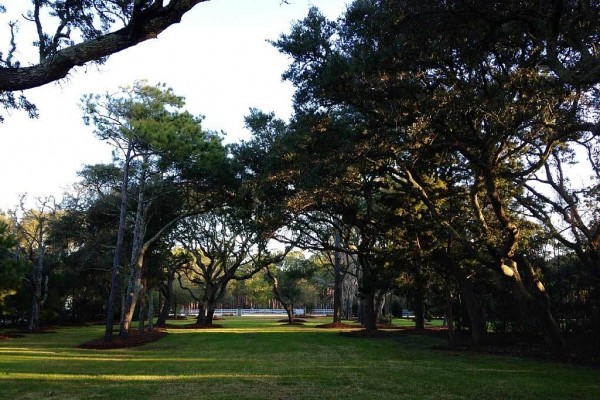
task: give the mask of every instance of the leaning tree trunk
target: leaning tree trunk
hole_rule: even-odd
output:
[[[143,288],[142,281],[143,261],[148,245],[143,245],[136,260],[134,265],[131,266],[130,277],[128,285],[128,289],[125,297],[124,310],[120,326],[119,335],[121,337],[127,337],[130,330],[134,312],[138,301],[139,295]]]
[[[560,328],[551,311],[549,297],[542,282],[540,281],[532,267],[526,259],[521,255],[514,256],[516,261],[511,260],[507,260],[509,265],[502,263],[502,269],[503,275],[509,282],[511,286],[512,292],[516,294],[518,300],[527,307],[530,311],[541,324],[543,328],[543,334],[546,344],[555,351],[561,353],[565,353],[567,349],[567,345],[561,332]],[[533,287],[529,291],[527,286]]]
[[[127,207],[127,190],[129,179],[129,165],[132,149],[131,142],[128,146],[125,161],[123,176],[121,184],[121,197],[119,221],[117,236],[117,240],[113,258],[113,262],[111,270],[111,282],[109,296],[107,306],[107,310],[104,340],[106,342],[112,342],[116,303],[120,289],[120,283],[119,270],[121,254],[123,250],[125,231]]]
[[[141,280],[145,253],[149,245],[144,243],[144,233],[145,217],[144,213],[146,172],[147,158],[145,156],[142,166],[139,182],[138,202],[136,212],[133,236],[133,242],[130,266],[130,273],[127,291],[125,298],[124,311],[121,320],[120,329],[119,333],[120,337],[127,337],[131,327],[131,323],[138,298],[143,286]]]

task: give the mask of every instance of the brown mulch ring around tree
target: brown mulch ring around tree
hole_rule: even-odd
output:
[[[141,346],[161,339],[167,335],[167,331],[159,330],[146,331],[140,332],[136,330],[132,330],[127,338],[122,338],[118,336],[114,336],[111,342],[104,342],[104,338],[95,339],[76,346],[79,348],[90,349],[115,349]]]
[[[47,327],[42,327],[37,330],[29,331],[31,330],[25,329],[21,329],[13,331],[7,332],[10,333],[19,335],[24,334],[53,334],[57,333],[56,329],[58,328],[55,326],[45,326]]]
[[[199,324],[193,323],[195,324],[178,325],[168,324],[164,325],[165,328],[172,329],[219,329],[224,328],[224,326],[219,324]]]
[[[23,338],[26,336],[23,334],[11,332],[2,332],[4,333],[0,333],[0,340],[5,340],[12,339]]]
[[[316,325],[317,328],[330,329],[338,329],[355,328],[359,328],[360,326],[354,324],[340,323],[327,323],[329,324],[324,324]]]
[[[307,322],[307,321],[301,318],[294,318],[294,324],[302,324]],[[289,320],[290,319],[285,318],[277,321],[277,322],[282,323],[288,324]]]

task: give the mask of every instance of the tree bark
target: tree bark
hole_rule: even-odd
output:
[[[291,304],[283,304],[285,308],[288,318],[288,322],[290,325],[294,324],[294,313],[293,304],[289,303]]]
[[[146,315],[146,305],[147,307],[146,300],[146,294],[147,290],[144,283],[143,285],[142,283],[143,288],[144,288],[141,293],[139,300],[138,321],[138,331],[142,333],[145,329]]]
[[[456,279],[469,317],[471,338],[473,345],[480,345],[485,339],[487,330],[486,323],[484,319],[472,285],[465,273],[446,251],[437,251],[434,256],[439,263]]]
[[[444,287],[444,291],[446,302],[446,308],[445,312],[446,320],[446,324],[448,331],[451,348],[455,346],[455,331],[453,314],[452,299],[452,295],[450,286],[449,277],[446,277]]]
[[[154,38],[170,26],[180,21],[183,15],[198,4],[209,0],[170,0],[166,6],[162,6],[163,1],[155,1],[154,6],[135,14],[124,28],[60,50],[42,60],[39,64],[25,67],[8,68],[0,67],[0,92],[24,90],[40,86],[66,77],[71,69],[76,66],[81,66],[89,62],[99,60],[110,55],[134,46],[143,41]]]
[[[173,304],[173,290],[174,274],[169,273],[167,276],[167,280],[164,291],[163,296],[163,300],[162,307],[159,314],[156,324],[158,326],[163,326],[165,325]]]
[[[368,332],[377,331],[377,314],[375,308],[375,293],[371,292],[364,292],[360,294],[362,307],[363,320],[362,324]]]
[[[199,311],[196,323],[199,325],[204,325],[206,324],[207,312],[207,308],[205,303],[200,301],[199,306]]]
[[[138,200],[133,235],[133,241],[130,265],[130,273],[127,291],[125,299],[124,312],[121,318],[120,330],[119,333],[120,337],[127,337],[129,332],[139,294],[143,288],[142,281],[142,273],[145,253],[149,244],[144,244],[145,218],[145,190],[148,156],[144,156],[140,174]]]
[[[111,272],[111,283],[107,307],[106,323],[105,327],[104,342],[112,342],[116,301],[121,288],[119,273],[120,259],[123,248],[125,231],[127,207],[127,191],[129,179],[129,168],[132,149],[131,140],[128,144],[125,158],[125,162],[123,176],[121,184],[121,197],[119,221],[117,236],[117,241],[113,258],[113,262]]]
[[[343,302],[342,304],[343,288],[343,275],[341,269],[341,254],[337,251],[335,251],[334,256],[334,263],[333,267],[334,275],[333,302],[333,324],[341,323],[342,319],[342,310]],[[336,247],[340,246],[339,245],[339,235],[336,235]]]
[[[503,268],[504,276],[511,284],[513,291],[517,296],[517,299],[529,309],[535,316],[542,326],[544,339],[547,345],[553,350],[560,353],[566,353],[567,346],[558,324],[551,311],[549,298],[542,283],[538,278],[529,262],[521,255],[516,255],[514,261],[510,260],[511,266],[508,266],[509,270]],[[526,284],[523,280],[523,276],[528,282],[529,286],[533,286],[531,291],[527,289]]]
[[[43,294],[44,290],[43,285],[44,248],[43,238],[44,234],[44,221],[40,218],[37,235],[38,234],[37,240],[38,244],[37,253],[37,261],[32,275],[32,295],[31,312],[28,330],[33,331],[39,330],[40,326],[40,313],[43,300]]]
[[[154,323],[153,319],[154,315],[154,305],[153,290],[147,290],[147,304],[148,316],[147,314],[148,322],[148,330],[152,331],[154,328]]]

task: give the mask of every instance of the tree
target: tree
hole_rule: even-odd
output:
[[[511,3],[470,1],[462,2],[416,3],[405,1],[357,1],[350,6],[344,18],[337,22],[328,21],[315,9],[305,19],[274,44],[295,60],[284,76],[296,85],[295,101],[298,112],[306,113],[348,107],[364,117],[369,128],[360,144],[369,145],[368,156],[373,165],[398,184],[403,193],[411,193],[426,205],[433,219],[439,222],[440,239],[452,238],[466,248],[510,287],[516,301],[525,306],[541,325],[548,344],[560,350],[564,344],[541,280],[541,276],[525,246],[527,222],[511,207],[522,186],[521,181],[539,169],[552,151],[561,144],[578,137],[582,131],[596,131],[599,122],[584,120],[580,101],[589,98],[596,81],[590,76],[598,67],[598,55],[586,45],[597,33],[596,6],[577,8],[560,1],[547,8],[545,2],[524,6]],[[475,245],[440,213],[440,205],[433,202],[442,187],[430,179],[437,176],[439,161],[461,163],[464,167],[461,188],[470,206],[470,236],[477,239]],[[587,22],[578,28],[569,22],[579,18]],[[423,160],[438,161],[427,164]]]
[[[37,203],[36,209],[26,209],[24,205],[25,196],[22,195],[18,211],[15,210],[15,221],[17,221],[16,214],[18,212],[22,214],[19,219],[17,225],[17,232],[19,240],[26,256],[32,265],[31,273],[27,275],[25,283],[31,294],[31,305],[28,328],[29,331],[36,331],[40,329],[40,314],[42,306],[47,299],[48,291],[47,250],[47,243],[49,236],[51,222],[56,216],[57,207],[53,197],[40,198],[36,199]]]
[[[2,308],[5,297],[15,293],[21,283],[25,273],[25,265],[17,258],[16,250],[18,242],[16,237],[11,231],[9,220],[2,214],[0,214],[0,309]]]
[[[288,324],[294,324],[294,305],[302,301],[304,297],[304,293],[301,285],[302,281],[311,276],[315,270],[315,265],[304,257],[303,253],[298,251],[291,251],[281,262],[264,267],[265,274],[267,278],[271,283],[274,297],[281,303],[286,311],[288,318]]]
[[[151,86],[141,80],[115,94],[85,96],[83,100],[84,120],[96,127],[97,136],[114,144],[123,154],[123,176],[121,184],[121,202],[117,243],[114,255],[105,340],[111,340],[114,308],[118,291],[120,259],[124,240],[131,166],[136,161],[136,180],[137,197],[133,231],[130,273],[120,329],[120,336],[127,336],[139,294],[142,289],[141,278],[145,254],[153,243],[174,226],[179,219],[202,210],[216,189],[217,181],[216,176],[227,176],[228,162],[226,151],[217,133],[204,131],[201,126],[201,118],[183,110],[184,100],[163,85]],[[149,209],[155,201],[156,195],[164,200],[180,199],[181,203],[172,212],[171,218],[166,218],[151,236],[146,236],[150,216]],[[154,186],[154,192],[150,192],[150,185]]]
[[[198,285],[200,296],[194,295],[200,306],[197,324],[208,325],[212,324],[215,308],[223,299],[230,282],[247,280],[253,276],[275,257],[266,247],[271,235],[253,227],[250,221],[243,221],[236,214],[236,210],[231,208],[222,208],[208,213],[187,218],[183,222],[179,229],[179,241],[191,256],[193,262],[180,272],[192,283]],[[190,290],[190,294],[195,293]]]
[[[553,247],[561,246],[573,252],[585,270],[592,289],[589,294],[589,302],[593,305],[590,317],[591,327],[600,334],[600,230],[597,195],[600,182],[600,173],[598,145],[598,136],[588,135],[575,142],[553,152],[540,171],[530,177],[524,184],[526,190],[518,199],[519,203],[536,219],[541,223],[547,235],[557,242]],[[575,177],[569,176],[568,168],[577,166],[577,170],[588,170],[590,175],[583,184],[577,183]],[[585,157],[575,157],[576,151],[584,149]],[[596,344],[600,348],[600,340]]]

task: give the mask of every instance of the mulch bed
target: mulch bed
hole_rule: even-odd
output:
[[[358,326],[344,323],[327,323],[329,324],[324,324],[316,325],[317,328],[330,329],[339,329],[354,328],[358,328]]]
[[[53,334],[57,333],[56,329],[58,328],[55,326],[48,326],[46,327],[42,327],[38,330],[30,331],[26,329],[21,329],[13,331],[7,332],[10,334],[15,334],[19,335],[26,334]]]
[[[132,330],[127,338],[122,338],[118,336],[114,336],[111,342],[104,342],[104,338],[95,339],[76,346],[79,348],[90,349],[113,349],[135,347],[141,346],[161,339],[167,335],[167,331],[159,330],[146,331],[140,332],[136,330]]]
[[[294,318],[294,324],[299,323],[297,324],[302,324],[307,322],[307,321],[301,318]],[[284,323],[288,323],[289,321],[289,319],[285,318],[277,321],[277,322]]]
[[[167,324],[166,323],[165,328],[172,329],[220,329],[224,327],[223,325],[217,324],[195,324],[177,325]]]
[[[26,336],[23,334],[11,332],[2,332],[4,333],[0,333],[0,340],[5,340],[12,339],[23,338]]]

